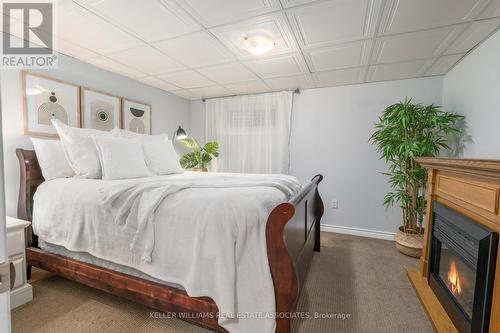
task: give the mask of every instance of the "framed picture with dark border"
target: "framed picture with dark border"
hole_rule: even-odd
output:
[[[90,128],[98,130],[109,131],[116,127],[121,127],[121,119],[122,115],[121,110],[121,98],[108,93],[85,87],[81,87],[81,104],[82,116],[81,127],[86,128]]]
[[[58,137],[57,133],[50,120],[55,118],[70,126],[76,127],[80,127],[81,122],[80,115],[80,87],[77,85],[36,73],[25,71],[21,71],[21,83],[22,105],[24,128],[24,134],[34,136]]]
[[[145,103],[128,99],[122,98],[122,128],[126,130],[142,134],[151,134],[152,122],[152,109],[150,105]]]

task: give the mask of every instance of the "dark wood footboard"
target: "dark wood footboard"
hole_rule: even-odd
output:
[[[320,251],[320,221],[323,214],[323,203],[318,191],[318,185],[324,178],[318,174],[292,199],[275,207],[270,214],[266,227],[267,253],[275,291],[277,313],[288,313],[293,311],[308,270],[314,251]],[[204,297],[195,298],[187,295],[185,291],[110,270],[76,260],[49,253],[37,248],[37,238],[30,227],[27,231],[27,248],[26,252],[28,265],[37,267],[53,272],[71,280],[135,301],[160,311],[190,314],[188,318],[181,318],[219,332],[227,332],[217,324],[218,307],[210,298]],[[44,181],[34,151],[17,148],[16,153],[19,159],[21,176],[18,207],[18,217],[31,222],[32,216],[33,196],[38,186]],[[291,325],[290,316],[278,316],[276,333],[290,333]]]
[[[314,251],[320,251],[320,221],[324,211],[323,203],[318,191],[318,185],[324,177],[317,174],[305,188],[288,202],[281,204],[274,208],[269,217],[266,228],[266,236],[268,257],[274,285],[276,302],[276,310],[278,314],[284,314],[293,312],[310,264]],[[278,315],[276,333],[291,332],[291,316]]]

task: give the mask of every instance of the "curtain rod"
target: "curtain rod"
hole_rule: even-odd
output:
[[[257,95],[259,94],[245,94],[239,95],[235,94],[235,95],[224,96],[220,97],[204,98],[203,97],[202,102],[206,102],[204,101],[218,98],[226,98],[240,96],[244,96]],[[295,94],[299,94],[302,92],[298,88],[293,91]]]

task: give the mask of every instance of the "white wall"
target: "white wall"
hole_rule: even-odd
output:
[[[146,102],[151,104],[153,121],[152,128],[153,133],[167,132],[170,138],[179,124],[188,128],[190,121],[190,103],[186,100],[163,91],[143,84],[137,81],[103,70],[70,57],[59,55],[59,69],[40,71],[40,72],[52,77],[110,93],[116,95]],[[17,216],[17,199],[19,183],[19,169],[18,162],[15,152],[15,148],[33,148],[28,137],[22,134],[23,129],[20,84],[20,71],[10,69],[1,71],[1,84],[4,151],[6,199],[7,216]]]
[[[444,77],[443,102],[447,109],[465,115],[468,126],[468,132],[471,136],[473,142],[468,144],[464,152],[464,157],[500,159],[500,132],[499,128],[500,120],[500,31],[498,31],[467,56]]]
[[[327,88],[303,90],[300,94],[295,96],[292,118],[291,151],[291,174],[297,176],[302,182],[306,182],[319,172],[325,177],[320,189],[325,203],[325,213],[322,223],[337,226],[342,229],[349,228],[374,230],[380,232],[382,236],[394,232],[401,223],[401,215],[399,209],[386,210],[382,205],[383,197],[389,189],[387,178],[379,173],[386,171],[386,165],[379,158],[374,148],[368,141],[378,117],[386,107],[407,97],[413,97],[416,102],[442,104],[442,77],[429,78],[394,81]],[[191,105],[191,134],[204,140],[204,104],[200,101],[193,101]],[[335,198],[339,203],[339,207],[336,211],[330,208],[330,201]]]

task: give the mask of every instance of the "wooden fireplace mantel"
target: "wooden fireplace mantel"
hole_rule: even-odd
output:
[[[432,202],[436,201],[455,210],[492,230],[500,233],[500,160],[459,159],[441,158],[419,158],[415,160],[428,170],[428,203],[426,213],[426,223],[424,239],[424,247],[419,270],[411,269],[407,271],[409,278],[415,289],[431,321],[436,332],[443,333],[454,333],[458,331],[429,286],[427,280],[430,249],[430,238],[432,227]],[[489,331],[491,333],[500,332],[500,246],[497,255],[497,267],[495,277]]]

